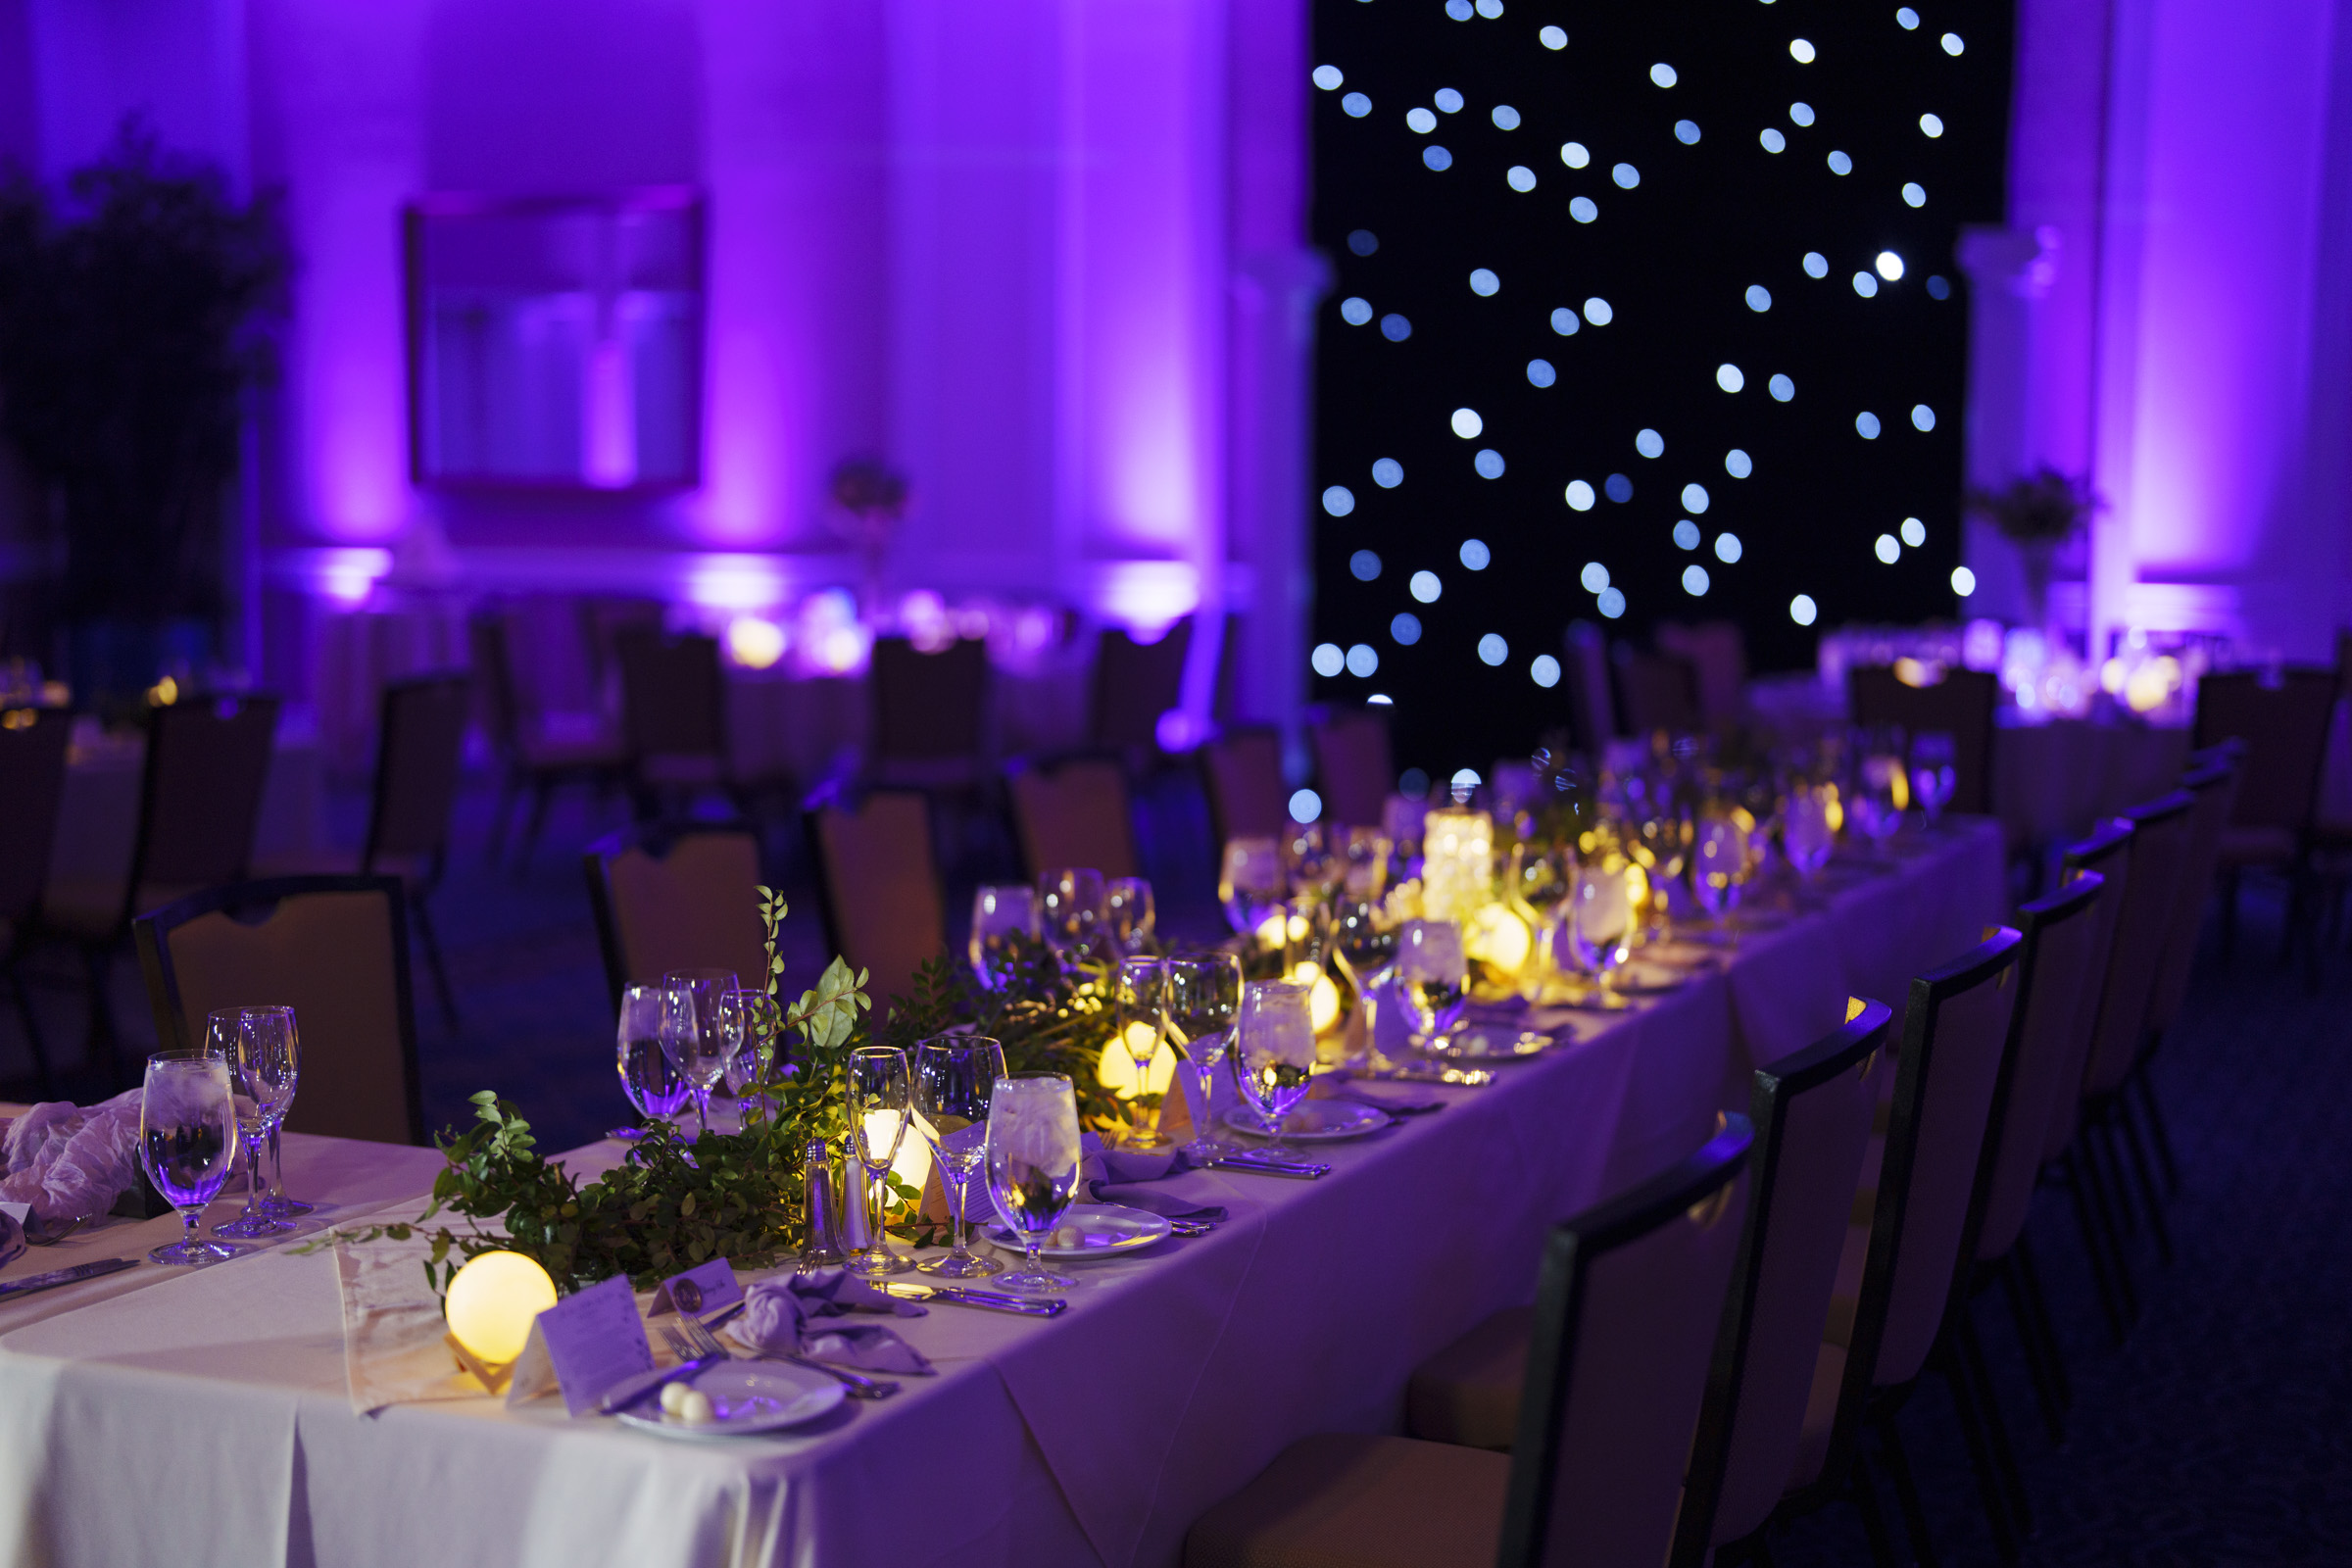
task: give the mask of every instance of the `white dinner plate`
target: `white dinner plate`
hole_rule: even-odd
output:
[[[689,1379],[691,1386],[710,1397],[717,1419],[694,1425],[662,1412],[656,1396],[617,1414],[618,1420],[634,1428],[688,1441],[710,1441],[772,1431],[808,1422],[829,1413],[843,1401],[845,1386],[827,1375],[787,1363],[729,1361],[706,1368]]]
[[[1065,1262],[1121,1255],[1151,1247],[1172,1234],[1167,1218],[1126,1205],[1078,1203],[1066,1210],[1051,1242],[1039,1249],[1040,1257]],[[1002,1223],[984,1228],[988,1240],[1004,1250],[1021,1252],[1023,1246]]]
[[[1281,1136],[1285,1142],[1311,1143],[1337,1142],[1362,1137],[1392,1125],[1395,1118],[1386,1111],[1360,1102],[1342,1100],[1310,1100],[1299,1102],[1282,1122]],[[1222,1120],[1229,1129],[1262,1140],[1266,1136],[1260,1119],[1246,1107],[1235,1107],[1227,1112]]]

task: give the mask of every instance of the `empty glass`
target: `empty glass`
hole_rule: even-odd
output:
[[[910,1070],[906,1053],[898,1048],[868,1046],[853,1050],[848,1066],[846,1103],[854,1149],[863,1168],[868,1196],[869,1247],[852,1254],[844,1265],[850,1272],[869,1279],[904,1272],[912,1266],[909,1259],[889,1250],[884,1225],[887,1198],[885,1181],[906,1130],[911,1106]]]
[[[1166,1150],[1170,1141],[1158,1132],[1155,1117],[1140,1103],[1140,1097],[1150,1093],[1152,1065],[1167,1033],[1164,1009],[1166,971],[1164,960],[1151,957],[1132,957],[1121,960],[1115,980],[1114,998],[1120,1040],[1134,1065],[1134,1090],[1139,1099],[1132,1111],[1133,1123],[1124,1140],[1125,1147],[1141,1151]]]
[[[974,1254],[968,1248],[971,1229],[970,1191],[986,1165],[988,1121],[995,1083],[1004,1075],[1002,1048],[996,1040],[973,1036],[941,1036],[919,1043],[912,1061],[912,1107],[916,1125],[931,1149],[949,1203],[954,1226],[952,1251],[917,1263],[918,1270],[952,1279],[993,1276],[1004,1266],[999,1260]]]
[[[1212,1136],[1209,1115],[1216,1065],[1227,1050],[1241,1001],[1243,981],[1239,960],[1228,955],[1166,959],[1163,986],[1163,1026],[1170,1047],[1192,1072],[1199,1092],[1195,1135],[1181,1150],[1188,1158],[1202,1163],[1224,1156],[1230,1151]]]
[[[1074,1200],[1078,1189],[1081,1146],[1072,1083],[1064,1074],[1008,1075],[996,1081],[991,1099],[985,1147],[990,1196],[1000,1221],[1026,1250],[1025,1267],[1001,1279],[1003,1285],[1041,1293],[1070,1289],[1076,1281],[1045,1270],[1039,1252]]]
[[[1034,941],[1040,936],[1037,892],[1027,885],[983,885],[976,890],[968,952],[972,967],[983,984],[995,988],[1004,983],[1010,939],[1016,935]]]
[[[1284,980],[1250,982],[1244,991],[1233,1058],[1234,1076],[1245,1100],[1261,1124],[1268,1146],[1264,1152],[1275,1157],[1297,1157],[1281,1141],[1281,1122],[1306,1094],[1317,1057],[1311,1018],[1311,987]]]
[[[295,1093],[299,1064],[293,1010],[287,1006],[219,1009],[208,1014],[205,1054],[227,1066],[248,1177],[247,1201],[237,1220],[213,1227],[216,1236],[248,1239],[290,1232],[293,1225],[268,1215],[260,1205],[262,1195],[259,1174],[261,1149],[272,1124],[282,1117]]]
[[[726,1051],[722,1078],[730,1094],[742,1102],[754,1095],[756,1085],[771,1080],[775,1069],[775,1056],[781,1034],[781,1013],[774,1000],[764,992],[738,988],[721,994],[718,1006],[719,1032]]]
[[[718,1015],[718,998],[738,985],[733,971],[716,969],[672,970],[664,975],[665,1003],[660,1037],[665,1056],[691,1087],[698,1114],[698,1130],[709,1132],[709,1097],[724,1072],[729,1053]]]
[[[1909,780],[1913,797],[1923,808],[1927,825],[1932,829],[1937,825],[1942,810],[1956,793],[1956,747],[1954,738],[1949,732],[1923,732],[1913,736],[1910,751]]]
[[[227,1061],[197,1053],[170,1053],[149,1056],[142,1086],[138,1150],[141,1165],[157,1192],[179,1211],[184,1229],[182,1239],[150,1250],[149,1259],[162,1264],[196,1265],[238,1255],[245,1250],[218,1239],[199,1241],[196,1232],[202,1211],[219,1194],[234,1168],[240,1146],[240,1129]]]
[[[1274,918],[1284,913],[1287,889],[1279,842],[1271,837],[1246,837],[1229,840],[1224,846],[1220,867],[1218,896],[1235,933],[1254,937]]]
[[[1412,1028],[1414,1046],[1427,1050],[1457,1024],[1467,1003],[1467,969],[1460,927],[1450,920],[1418,919],[1405,921],[1400,932],[1395,970],[1396,983]]]
[[[1062,868],[1046,872],[1038,881],[1040,923],[1046,943],[1066,962],[1097,956],[1105,923],[1105,890],[1101,871],[1088,868]]]
[[[686,1104],[692,1094],[686,1077],[672,1066],[662,1040],[662,1029],[668,1003],[667,989],[660,986],[637,985],[624,988],[617,1024],[617,1069],[625,1095],[642,1119],[666,1121]],[[615,1129],[613,1136],[638,1137],[640,1128]]]
[[[1131,954],[1150,942],[1155,931],[1155,911],[1152,887],[1148,880],[1138,877],[1118,877],[1106,881],[1106,923],[1117,953],[1121,955]]]

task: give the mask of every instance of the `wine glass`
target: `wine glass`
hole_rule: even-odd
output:
[[[1908,780],[1901,756],[1892,754],[1875,754],[1862,757],[1857,767],[1857,786],[1847,813],[1872,846],[1874,854],[1880,853],[1899,828],[1902,815],[1909,803]]]
[[[1216,1064],[1230,1045],[1229,1035],[1239,1011],[1243,982],[1239,961],[1230,955],[1167,958],[1163,986],[1163,1014],[1166,1037],[1173,1051],[1194,1073],[1199,1094],[1199,1111],[1194,1138],[1181,1149],[1188,1159],[1203,1164],[1226,1155],[1229,1150],[1212,1136],[1209,1119]]]
[[[1106,881],[1106,921],[1117,955],[1132,954],[1153,937],[1155,926],[1155,911],[1152,887],[1148,880],[1138,877],[1118,877]]]
[[[1381,827],[1359,826],[1348,827],[1345,848],[1346,869],[1343,885],[1348,894],[1360,900],[1379,900],[1386,888],[1387,876],[1395,846]]]
[[[1726,920],[1736,907],[1748,873],[1747,834],[1744,825],[1732,815],[1710,815],[1698,824],[1691,863],[1691,887],[1694,898],[1713,922],[1719,941],[1726,937]]]
[[[270,1018],[267,1028],[282,1037],[282,1046],[290,1075],[283,1092],[266,1114],[262,1138],[270,1161],[271,1180],[250,1205],[256,1214],[276,1220],[289,1220],[314,1211],[312,1203],[284,1196],[280,1132],[294,1102],[300,1068],[300,1051],[295,1010],[288,1005],[252,1009]]]
[[[868,1248],[851,1254],[845,1265],[849,1272],[868,1279],[906,1272],[913,1265],[907,1258],[889,1250],[884,1228],[887,1195],[885,1181],[906,1130],[911,1106],[910,1071],[906,1053],[899,1048],[867,1046],[850,1053],[846,1101],[853,1149],[864,1169],[869,1213]]]
[[[1094,956],[1105,923],[1105,889],[1101,871],[1087,868],[1063,868],[1049,871],[1039,878],[1038,891],[1041,923],[1046,942],[1065,963]]]
[[[951,1279],[985,1277],[1000,1272],[1004,1265],[997,1259],[976,1255],[968,1249],[971,1229],[970,1187],[985,1167],[987,1124],[993,1091],[1004,1068],[1002,1047],[996,1040],[974,1036],[939,1036],[919,1042],[912,1062],[912,1108],[916,1125],[930,1147],[940,1173],[954,1224],[952,1251],[917,1263],[918,1270]]]
[[[673,1067],[661,1038],[669,993],[662,986],[632,985],[623,991],[617,1026],[617,1068],[625,1096],[643,1120],[667,1120],[686,1104],[692,1094],[686,1078]],[[615,1129],[612,1137],[637,1137],[641,1128]]]
[[[217,1239],[198,1241],[196,1231],[203,1208],[218,1196],[236,1165],[240,1141],[240,1127],[227,1061],[196,1053],[166,1053],[148,1057],[140,1100],[139,1155],[143,1170],[159,1194],[178,1210],[185,1228],[180,1240],[152,1250],[147,1256],[159,1264],[195,1265],[239,1255],[245,1249]]]
[[[1281,1122],[1306,1094],[1316,1057],[1309,986],[1288,981],[1250,982],[1244,990],[1233,1057],[1233,1074],[1247,1103],[1261,1123],[1268,1145],[1262,1152],[1276,1158],[1296,1158],[1298,1154],[1281,1143]]]
[[[1001,1223],[1025,1247],[1025,1267],[1001,1279],[1002,1285],[1039,1293],[1071,1289],[1077,1281],[1045,1270],[1039,1253],[1077,1195],[1082,1151],[1072,1082],[1066,1075],[1038,1073],[1005,1076],[996,1080],[990,1102],[985,1148],[990,1196]]]
[[[1002,987],[1005,979],[1011,938],[1016,935],[1035,941],[1040,934],[1036,890],[1026,885],[983,885],[976,890],[968,952],[972,967],[983,984],[992,988]]]
[[[1345,856],[1319,823],[1293,824],[1282,844],[1289,889],[1294,897],[1304,900],[1322,900],[1344,881],[1348,868]]]
[[[729,1052],[718,1017],[717,1001],[723,993],[737,988],[734,972],[717,969],[681,969],[664,974],[666,998],[660,1038],[670,1063],[687,1081],[694,1095],[700,1132],[709,1132],[709,1102],[712,1090],[723,1075]]]
[[[1428,1050],[1457,1023],[1467,1004],[1467,968],[1459,925],[1449,920],[1408,919],[1402,926],[1395,971],[1417,1048]]]
[[[769,1081],[774,1074],[776,1047],[781,1037],[781,1015],[775,1000],[763,991],[737,988],[721,994],[717,1009],[721,1038],[728,1048],[721,1076],[730,1094],[746,1104],[757,1092],[757,1086]]]
[[[261,1212],[260,1152],[271,1121],[294,1093],[298,1068],[290,1007],[224,1008],[208,1013],[205,1054],[227,1065],[248,1181],[246,1204],[235,1220],[213,1227],[215,1236],[248,1239],[290,1232],[294,1226]]]
[[[1220,864],[1218,898],[1236,934],[1256,938],[1266,923],[1285,912],[1286,885],[1278,841],[1271,837],[1245,837],[1228,840],[1223,849]]]
[[[1789,864],[1809,884],[1828,864],[1836,847],[1833,811],[1836,803],[1834,785],[1801,781],[1791,784],[1783,812],[1783,846]]]
[[[1166,1034],[1165,1013],[1166,966],[1162,958],[1131,957],[1120,961],[1115,980],[1116,1017],[1122,1044],[1135,1066],[1134,1089],[1138,1099],[1134,1108],[1134,1123],[1124,1139],[1124,1147],[1140,1151],[1156,1151],[1168,1148],[1170,1141],[1157,1131],[1156,1118],[1141,1104],[1141,1098],[1151,1091],[1151,1065],[1155,1060]]]
[[[1628,956],[1637,922],[1632,884],[1635,868],[1620,861],[1597,860],[1578,867],[1568,897],[1562,901],[1556,932],[1578,971],[1593,980],[1599,991],[1599,1004],[1607,1008],[1625,1004],[1611,988],[1611,977]]]
[[[1910,753],[1909,780],[1912,795],[1922,807],[1928,827],[1932,830],[1936,827],[1942,810],[1956,793],[1956,747],[1954,738],[1949,732],[1930,731],[1913,735]]]

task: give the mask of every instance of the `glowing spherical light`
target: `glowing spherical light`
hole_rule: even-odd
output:
[[[1495,20],[1500,18],[1504,9],[1502,0],[1476,0],[1475,8],[1479,16],[1488,20]]]
[[[1927,197],[1924,187],[1916,182],[1906,182],[1901,188],[1900,193],[1906,205],[1916,209],[1924,207]]]
[[[1429,108],[1417,106],[1408,111],[1406,118],[1409,128],[1418,133],[1427,134],[1434,131],[1438,122],[1436,115]]]
[[[1367,706],[1394,706],[1394,698],[1382,693],[1371,693],[1366,696],[1364,700]]]
[[[1915,30],[1920,24],[1920,18],[1916,10],[1909,6],[1899,7],[1895,14],[1898,24],[1906,30]]]
[[[1612,179],[1619,187],[1630,190],[1636,188],[1640,183],[1640,176],[1638,169],[1629,163],[1620,162],[1612,167]]]
[[[1737,393],[1742,390],[1744,385],[1743,372],[1735,365],[1727,363],[1719,365],[1715,377],[1719,388],[1728,393]]]
[[[1704,514],[1710,504],[1710,498],[1706,488],[1694,482],[1686,485],[1680,493],[1683,509],[1694,514]]]
[[[1622,504],[1630,501],[1634,493],[1634,487],[1630,477],[1622,473],[1610,473],[1603,482],[1603,492],[1611,502]]]
[[[1383,458],[1375,461],[1371,467],[1372,476],[1376,484],[1385,489],[1394,489],[1402,483],[1404,472],[1401,465],[1393,459]]]
[[[1932,407],[1922,404],[1914,405],[1910,413],[1911,421],[1917,429],[1923,432],[1932,431],[1936,425],[1936,416]]]
[[[1446,11],[1449,18],[1458,22],[1468,22],[1476,13],[1470,0],[1446,0]]]
[[[1424,569],[1413,573],[1408,582],[1408,593],[1418,602],[1425,604],[1435,603],[1442,595],[1442,582],[1434,572]]]
[[[1422,626],[1418,617],[1410,612],[1400,612],[1392,618],[1390,633],[1393,640],[1401,646],[1411,646],[1418,643],[1422,635]]]
[[[1590,483],[1582,479],[1569,481],[1565,489],[1565,501],[1572,510],[1582,512],[1591,511],[1596,502],[1595,492]]]
[[[1924,134],[1932,138],[1938,138],[1944,133],[1944,123],[1940,117],[1931,112],[1920,116],[1919,124]]]
[[[1593,326],[1607,326],[1613,319],[1613,309],[1605,299],[1591,297],[1584,302],[1584,318]]]
[[[1580,575],[1580,582],[1587,592],[1597,594],[1605,590],[1610,585],[1610,577],[1605,565],[1596,562],[1590,562],[1585,564]]]
[[[1523,193],[1530,192],[1536,188],[1538,181],[1535,172],[1525,165],[1513,165],[1506,172],[1506,182],[1511,189]]]
[[[1425,148],[1422,157],[1425,166],[1433,172],[1443,172],[1450,168],[1452,160],[1451,155],[1445,147],[1434,144]]]
[[[1743,548],[1740,540],[1736,534],[1727,531],[1718,535],[1714,544],[1714,553],[1720,561],[1726,564],[1736,564],[1741,559]]]
[[[1735,448],[1726,453],[1725,467],[1728,474],[1735,478],[1746,478],[1753,472],[1753,464],[1748,454],[1742,449]]]
[[[1940,301],[1948,298],[1950,290],[1947,280],[1939,274],[1931,274],[1926,281],[1925,287],[1931,298]]]
[[[1548,24],[1540,29],[1539,36],[1540,41],[1546,49],[1556,51],[1564,49],[1568,42],[1568,34],[1557,25]]]
[[[1359,91],[1350,91],[1341,101],[1342,110],[1350,117],[1360,119],[1367,117],[1374,107],[1371,98]]]
[[[1450,427],[1457,437],[1467,440],[1476,438],[1484,431],[1483,419],[1475,410],[1464,407],[1455,409],[1450,417]]]
[[[1355,506],[1353,494],[1347,486],[1333,485],[1326,488],[1321,498],[1324,510],[1333,517],[1343,517],[1351,514]]]
[[[1811,64],[1817,59],[1817,53],[1812,43],[1806,39],[1800,37],[1791,40],[1788,46],[1789,55],[1799,64]]]
[[[1361,297],[1348,297],[1343,301],[1340,310],[1344,320],[1352,325],[1368,324],[1375,313],[1369,302]]]
[[[1367,678],[1378,670],[1378,654],[1367,644],[1357,643],[1347,651],[1346,665],[1348,673],[1359,678]]]
[[[1818,252],[1809,251],[1802,257],[1802,268],[1808,276],[1818,279],[1827,277],[1829,267],[1826,257]]]
[[[1876,439],[1881,433],[1881,422],[1875,414],[1866,411],[1857,415],[1855,421],[1855,429],[1865,439]]]
[[[1659,88],[1672,88],[1677,84],[1678,78],[1677,73],[1671,65],[1662,62],[1653,65],[1649,71],[1649,79]]]
[[[1619,618],[1625,613],[1627,603],[1625,596],[1621,590],[1613,586],[1596,595],[1595,608],[1606,618]]]
[[[1447,114],[1457,113],[1463,108],[1465,100],[1460,91],[1447,87],[1438,89],[1433,95],[1433,101],[1438,109]]]
[[[1827,156],[1827,164],[1833,173],[1842,176],[1850,173],[1853,167],[1852,159],[1841,150],[1834,150]]]
[[[1857,271],[1852,277],[1852,287],[1857,294],[1864,298],[1873,298],[1879,291],[1879,283],[1877,277],[1868,271]]]
[[[1768,290],[1760,284],[1751,284],[1746,288],[1744,296],[1745,302],[1752,311],[1758,313],[1768,312],[1771,308],[1772,299]]]
[[[1788,112],[1791,122],[1801,127],[1808,127],[1815,123],[1816,118],[1815,112],[1809,104],[1799,101],[1791,104]]]
[[[1944,52],[1950,56],[1957,57],[1963,53],[1965,46],[1964,41],[1958,34],[1951,32],[1944,32],[1939,41]]]
[[[1497,633],[1487,633],[1480,639],[1477,650],[1480,661],[1490,666],[1498,666],[1506,661],[1509,653],[1507,641]]]
[[[1811,596],[1800,593],[1792,598],[1789,608],[1790,618],[1798,626],[1809,626],[1815,623],[1818,612],[1817,606]]]
[[[1959,597],[1971,597],[1977,588],[1977,580],[1974,573],[1969,567],[1962,565],[1954,568],[1950,576],[1951,587]]]
[[[1393,342],[1401,342],[1410,337],[1412,329],[1409,320],[1399,314],[1391,313],[1381,318],[1381,330],[1384,337]]]
[[[1710,577],[1705,568],[1693,562],[1685,567],[1681,577],[1681,584],[1686,593],[1694,597],[1703,596],[1710,588]]]
[[[1465,789],[1474,789],[1484,782],[1482,776],[1477,770],[1465,767],[1456,771],[1448,781],[1453,787]]]
[[[783,626],[762,616],[746,614],[735,617],[727,624],[726,637],[729,657],[740,668],[764,669],[774,666],[786,651],[787,637]]]
[[[1345,77],[1340,68],[1327,64],[1317,67],[1312,74],[1312,79],[1317,87],[1326,91],[1335,90],[1344,84]]]
[[[1483,297],[1491,297],[1499,290],[1499,276],[1491,269],[1477,268],[1469,275],[1469,285],[1473,292]]]
[[[1506,131],[1518,128],[1521,122],[1521,116],[1515,108],[1506,104],[1495,106],[1491,112],[1490,118],[1494,125]]]
[[[1357,580],[1369,582],[1378,578],[1382,565],[1381,559],[1376,553],[1369,550],[1359,550],[1350,557],[1350,572]]]
[[[1484,570],[1491,563],[1491,551],[1483,541],[1473,538],[1464,541],[1458,551],[1459,560],[1466,568],[1473,570]]]
[[[1317,675],[1329,678],[1339,676],[1346,667],[1345,652],[1335,643],[1324,643],[1316,646],[1310,657],[1311,666]]]
[[[1505,461],[1497,451],[1491,449],[1480,449],[1474,457],[1474,468],[1483,478],[1494,479],[1500,477],[1505,470]]]
[[[1371,230],[1358,228],[1349,232],[1347,239],[1348,246],[1351,253],[1360,257],[1368,257],[1376,253],[1379,247],[1377,236]]]
[[[1596,204],[1590,198],[1582,195],[1572,198],[1569,207],[1571,217],[1580,223],[1591,223],[1596,220],[1598,209]]]
[[[1584,169],[1591,163],[1589,150],[1580,142],[1570,141],[1563,144],[1560,150],[1560,156],[1564,164],[1571,169]]]
[[[1777,127],[1767,126],[1759,132],[1759,142],[1768,153],[1778,154],[1786,150],[1787,138]]]
[[[1563,336],[1575,334],[1580,328],[1581,322],[1574,310],[1564,307],[1553,309],[1550,318],[1550,324],[1555,333]]]
[[[1530,383],[1539,388],[1547,388],[1555,384],[1557,377],[1556,368],[1547,361],[1540,358],[1529,361],[1525,372]]]
[[[1908,547],[1917,548],[1924,546],[1926,539],[1926,528],[1923,520],[1915,516],[1905,517],[1900,525],[1899,531],[1902,542]]]
[[[1294,822],[1304,824],[1315,822],[1321,815],[1323,804],[1319,795],[1312,789],[1302,788],[1296,791],[1290,798],[1288,805],[1289,814]]]
[[[1876,257],[1875,268],[1879,274],[1888,281],[1898,281],[1904,274],[1904,264],[1899,255],[1890,251],[1883,251]]]
[[[1776,373],[1769,379],[1768,388],[1771,396],[1777,401],[1785,403],[1789,402],[1793,397],[1795,388],[1792,379],[1784,373]]]
[[[465,1263],[448,1285],[443,1310],[452,1336],[476,1359],[491,1366],[509,1365],[521,1356],[537,1315],[557,1304],[555,1284],[542,1264],[520,1253],[508,1250],[484,1251]]]
[[[1695,550],[1703,537],[1696,522],[1687,518],[1677,520],[1672,531],[1672,537],[1677,546],[1685,550]]]
[[[1556,686],[1560,678],[1561,670],[1558,661],[1552,656],[1545,654],[1537,656],[1530,665],[1530,674],[1535,683],[1541,687],[1548,689]]]
[[[1874,554],[1882,563],[1891,564],[1899,560],[1900,546],[1895,538],[1890,534],[1881,533],[1874,542]]]
[[[1661,457],[1666,447],[1661,434],[1654,429],[1644,428],[1637,432],[1635,444],[1637,451],[1642,458],[1653,459]]]
[[[1677,140],[1685,145],[1695,145],[1701,140],[1701,128],[1693,122],[1686,119],[1677,121],[1674,129]]]

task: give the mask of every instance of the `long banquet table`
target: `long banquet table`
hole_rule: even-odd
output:
[[[1313,1184],[1200,1170],[1175,1178],[1169,1191],[1229,1206],[1231,1221],[1208,1235],[1089,1266],[1067,1313],[1050,1322],[946,1307],[895,1326],[940,1369],[885,1403],[844,1405],[816,1429],[714,1445],[663,1441],[543,1400],[512,1410],[488,1397],[352,1413],[333,1260],[280,1250],[193,1273],[148,1266],[0,1308],[0,1537],[16,1564],[472,1564],[685,1568],[716,1564],[1176,1564],[1190,1521],[1309,1431],[1397,1431],[1407,1371],[1491,1310],[1529,1298],[1545,1226],[1695,1148],[1721,1108],[1744,1105],[1749,1069],[1806,1044],[1840,1020],[1849,992],[1900,1002],[1911,975],[1965,951],[2005,909],[2002,832],[1984,820],[1954,825],[1879,873],[1838,879],[1824,908],[1742,940],[1731,964],[1621,1015],[1574,1014],[1570,1042],[1369,1140],[1327,1148],[1335,1172]],[[356,1212],[425,1186],[431,1153],[304,1139],[291,1184]],[[1,1269],[0,1277],[152,1246],[164,1221],[77,1237]],[[611,1165],[618,1146],[597,1145],[566,1157],[581,1171]]]

